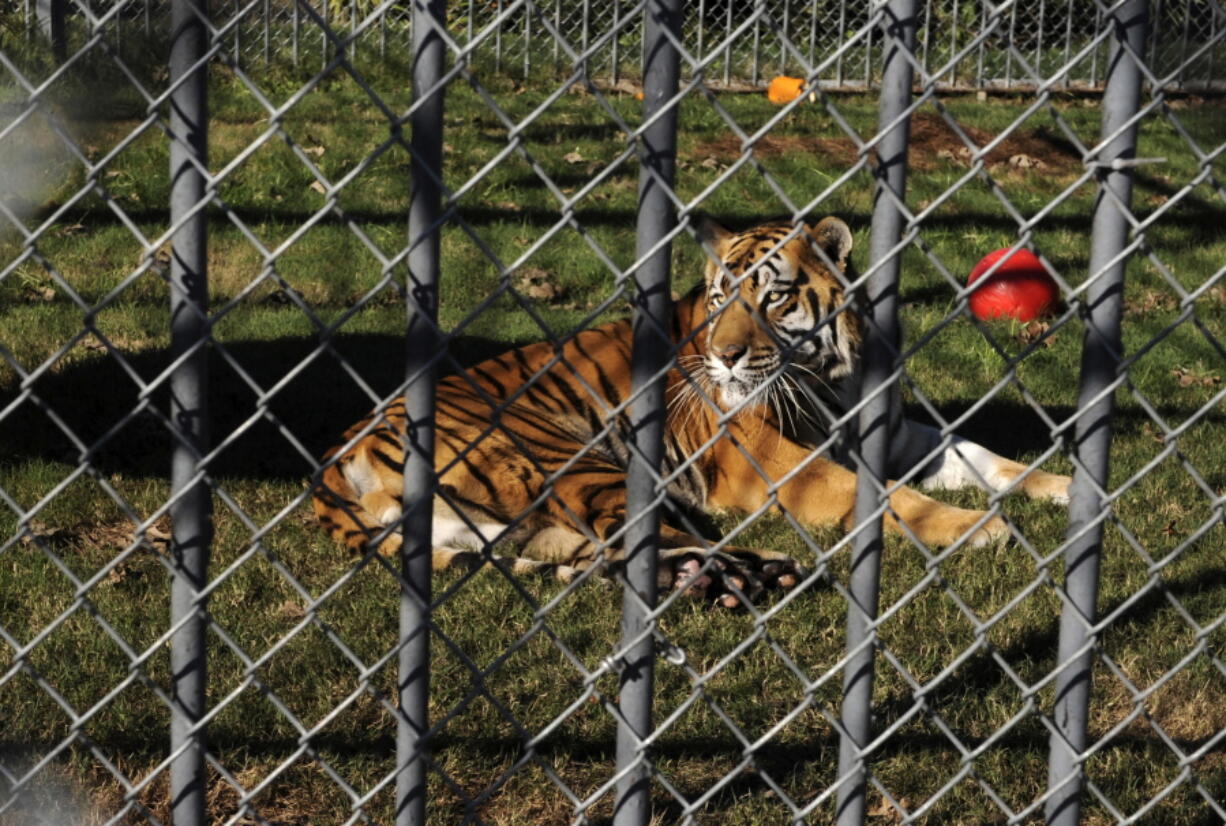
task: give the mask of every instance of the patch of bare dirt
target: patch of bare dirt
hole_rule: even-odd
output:
[[[984,158],[989,167],[1004,165],[1009,168],[1024,171],[1066,173],[1080,169],[1081,161],[1074,148],[1062,137],[1043,128],[1016,130]],[[939,115],[921,111],[912,117],[908,159],[910,168],[927,171],[946,164],[968,165],[973,152]],[[835,166],[849,166],[858,159],[855,144],[848,138],[832,138],[767,135],[756,143],[753,154],[760,158],[778,157],[786,154],[803,153],[827,157]],[[732,134],[703,144],[695,149],[692,158],[696,163],[710,157],[723,162],[735,158],[741,154],[740,141]],[[960,126],[977,148],[983,147],[997,136],[968,124]]]

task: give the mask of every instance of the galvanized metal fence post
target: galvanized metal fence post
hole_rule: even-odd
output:
[[[1104,503],[1100,494],[1107,487],[1117,365],[1121,356],[1121,319],[1129,226],[1126,212],[1131,200],[1133,173],[1127,162],[1135,157],[1141,73],[1137,60],[1144,54],[1148,6],[1146,0],[1130,0],[1116,8],[1108,18],[1114,34],[1107,68],[1101,131],[1104,146],[1098,155],[1099,189],[1093,217],[1090,261],[1078,410],[1073,450],[1076,465],[1070,493],[1068,544],[1064,554],[1067,597],[1061,616],[1054,716],[1057,729],[1050,737],[1047,822],[1071,826],[1079,821],[1083,755],[1087,742],[1088,709],[1095,640],[1089,628],[1095,622],[1099,563],[1102,551]]]
[[[209,328],[205,320],[208,306],[207,271],[207,213],[197,207],[206,196],[208,107],[206,66],[200,63],[207,49],[206,0],[182,0],[173,4],[170,58],[170,81],[175,85],[170,104],[170,219],[173,232],[170,271],[171,373],[169,415],[175,429],[171,461],[172,578],[171,593],[171,625],[177,629],[171,641],[171,752],[176,755],[171,767],[170,800],[172,816],[177,826],[205,824],[205,735],[200,725],[206,706],[206,619],[204,598],[200,596],[206,584],[212,528],[210,489],[198,464],[208,444],[207,368]]]
[[[446,0],[415,0],[412,19],[413,55],[413,108],[410,118],[411,178],[407,299],[406,422],[401,565],[406,585],[400,600],[400,640],[398,689],[400,705],[397,732],[397,776],[396,823],[400,826],[420,826],[425,823],[427,785],[424,735],[428,727],[429,628],[431,592],[432,502],[436,484],[434,468],[435,353],[441,344],[437,332],[442,163],[444,42],[437,28],[446,24]]]
[[[672,355],[669,337],[671,244],[667,241],[676,223],[671,194],[675,173],[677,107],[673,99],[678,89],[679,55],[670,38],[681,38],[681,0],[648,0],[644,30],[643,119],[649,125],[643,130],[635,258],[642,260],[635,274],[632,387],[637,396],[631,407],[631,435],[636,449],[632,454],[627,480],[628,513],[631,519],[624,539],[627,583],[623,604],[620,650],[624,651],[619,690],[620,712],[616,748],[617,771],[626,773],[619,780],[613,822],[619,826],[646,825],[650,817],[650,774],[641,743],[651,732],[655,642],[651,629],[655,621],[646,614],[656,603],[659,519],[657,493],[666,415],[663,381],[658,377]]]
[[[854,539],[846,636],[849,659],[844,670],[839,772],[842,783],[838,790],[837,821],[841,826],[864,823],[867,780],[862,749],[871,741],[871,705],[876,631],[872,626],[877,613],[881,550],[883,545],[880,486],[887,480],[890,418],[899,401],[894,362],[898,353],[897,293],[902,251],[897,250],[905,219],[897,204],[905,195],[907,150],[909,138],[912,66],[917,24],[918,0],[892,0],[886,8],[882,26],[883,69],[878,122],[884,133],[879,143],[869,268],[862,310],[866,323],[862,361],[862,395],[872,394],[859,416],[858,477],[855,516],[860,531]]]
[[[67,0],[36,0],[35,5],[36,14],[41,32],[51,45],[54,56],[57,62],[62,62],[66,57],[67,52],[66,33],[66,8]]]

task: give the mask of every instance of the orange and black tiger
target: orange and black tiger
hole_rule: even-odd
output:
[[[843,272],[853,239],[844,222],[831,216],[797,233],[792,222],[767,223],[737,234],[705,221],[698,237],[712,253],[703,282],[674,304],[671,332],[678,352],[665,389],[669,401],[664,460],[671,498],[683,510],[756,512],[768,504],[784,509],[806,526],[851,525],[856,486],[855,473],[812,449],[821,437],[809,391],[826,392],[855,374],[861,324],[845,299]],[[566,581],[594,565],[616,566],[620,560],[619,536],[626,521],[627,420],[611,414],[631,393],[631,324],[625,319],[580,332],[559,349],[548,341],[520,347],[440,380],[437,390],[435,465],[441,484],[433,506],[433,568],[491,562],[493,545],[509,540],[520,556],[497,561],[516,572],[545,571]],[[401,536],[389,529],[401,516],[404,408],[402,399],[349,429],[342,445],[329,451],[313,498],[318,519],[334,538],[358,552],[380,537],[379,550],[388,554],[399,548]],[[790,586],[806,573],[796,561],[774,551],[725,546],[713,554],[708,541],[666,522],[661,529],[661,586],[704,590],[728,602],[728,589],[751,595],[764,586]],[[936,429],[908,422],[900,430],[899,457],[934,455],[919,479],[942,486],[973,483],[996,491],[1014,484],[1032,495],[1061,499],[1069,480],[1022,466],[957,437],[942,452]],[[1001,518],[944,504],[905,486],[891,494],[887,526],[897,532],[900,519],[917,538],[930,545],[983,544],[1007,533]]]

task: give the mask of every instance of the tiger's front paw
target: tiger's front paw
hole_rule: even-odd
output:
[[[710,602],[718,607],[735,608],[757,599],[765,590],[776,589],[787,590],[793,588],[807,576],[807,569],[788,557],[771,552],[736,549],[709,554],[698,548],[690,549],[674,549],[661,561],[659,583],[664,589],[683,591],[686,596]]]

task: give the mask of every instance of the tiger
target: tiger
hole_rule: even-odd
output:
[[[847,224],[833,215],[810,225],[773,220],[737,233],[705,218],[694,233],[708,254],[702,282],[673,302],[670,333],[677,353],[664,380],[667,402],[662,477],[668,479],[666,512],[659,529],[659,585],[735,605],[770,588],[791,588],[810,574],[800,562],[778,551],[712,543],[682,525],[676,514],[785,511],[805,526],[850,528],[854,520],[857,475],[833,451],[815,452],[815,445],[830,444],[809,399],[840,398],[857,373],[862,323],[847,301],[847,266],[853,238]],[[622,319],[581,331],[561,346],[545,341],[518,347],[437,381],[435,455],[438,489],[432,504],[432,569],[498,564],[514,574],[543,573],[564,581],[617,570],[625,562],[619,542],[627,519],[628,414],[609,415],[631,395],[631,320]],[[354,425],[325,456],[312,499],[318,522],[333,538],[356,553],[375,545],[384,555],[398,552],[403,487],[405,404],[402,397]],[[1030,496],[1066,502],[1069,479],[1009,460],[959,436],[946,441],[937,428],[904,420],[893,437],[891,474],[903,473],[931,455],[917,477],[919,486],[956,487],[973,484],[995,493],[1015,485]],[[884,526],[895,533],[905,530],[928,546],[983,545],[1004,540],[1009,528],[999,515],[945,504],[909,486],[898,486],[889,497]],[[503,542],[519,549],[514,557],[493,553]]]

